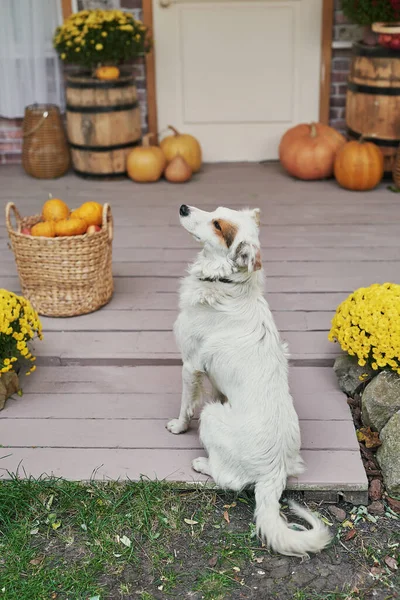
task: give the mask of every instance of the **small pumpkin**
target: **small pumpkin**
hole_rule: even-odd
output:
[[[130,178],[137,182],[155,182],[159,180],[166,166],[166,159],[164,154],[160,147],[150,145],[150,140],[153,134],[148,134],[143,137],[142,145],[133,149],[129,154],[127,158],[127,173]]]
[[[120,74],[120,70],[115,66],[101,66],[96,69],[95,74],[96,77],[101,80],[111,80],[118,79],[118,78]]]
[[[55,237],[56,233],[55,221],[46,221],[44,222],[40,222],[32,226],[31,231],[31,235],[35,237],[47,237],[51,238]]]
[[[337,152],[346,142],[345,137],[333,128],[320,123],[312,123],[310,124],[300,124],[290,129],[283,135],[279,147],[279,156],[281,164],[289,174],[300,179],[307,180],[315,180],[327,178],[332,176],[335,157]]]
[[[167,127],[172,130],[173,134],[166,137],[160,142],[160,146],[165,155],[168,163],[176,156],[179,155],[183,157],[194,173],[200,170],[202,163],[202,150],[200,144],[196,138],[189,134],[180,134],[172,125]]]
[[[87,227],[87,223],[81,218],[74,217],[56,222],[55,225],[55,232],[56,236],[62,237],[66,237],[85,234]]]
[[[44,221],[56,221],[60,220],[65,219],[69,216],[70,210],[66,203],[59,199],[50,197],[44,204],[42,208],[42,217]]]
[[[87,226],[94,225],[100,226],[102,223],[103,210],[103,206],[99,203],[92,201],[83,204],[77,209],[71,213],[71,217],[76,217],[82,219],[86,222]]]
[[[191,179],[192,175],[192,169],[184,159],[182,156],[178,155],[173,158],[164,171],[164,175],[167,180],[172,183],[182,183],[187,181]]]
[[[338,152],[334,164],[334,173],[338,184],[347,189],[357,191],[366,191],[375,188],[380,182],[384,173],[384,160],[382,152],[377,145],[360,138],[360,140],[355,140],[347,142]]]

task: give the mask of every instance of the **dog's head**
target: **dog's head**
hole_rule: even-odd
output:
[[[184,228],[197,240],[202,243],[207,250],[224,257],[239,269],[251,272],[261,269],[261,261],[259,237],[260,209],[238,211],[219,206],[214,212],[207,212],[191,206],[183,205],[180,208],[180,221]]]

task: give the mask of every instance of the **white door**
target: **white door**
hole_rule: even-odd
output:
[[[256,161],[277,158],[279,139],[286,129],[299,122],[317,120],[319,111],[320,55],[322,0],[153,0],[158,119],[160,133],[170,124],[183,131],[195,135],[202,144],[205,162],[232,161]]]

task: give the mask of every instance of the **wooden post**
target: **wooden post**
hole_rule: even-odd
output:
[[[321,123],[329,124],[330,100],[331,76],[332,48],[332,37],[334,6],[334,0],[323,0],[323,4],[321,30],[321,61],[320,84],[320,102],[319,119]]]
[[[158,145],[158,124],[157,113],[156,90],[155,57],[154,40],[151,52],[146,55],[146,81],[147,99],[148,121],[148,127],[149,133],[154,133],[151,144]],[[153,13],[152,0],[143,0],[142,8],[143,12],[143,22],[149,29],[149,34],[153,40]]]
[[[62,0],[62,11],[63,19],[66,20],[72,13],[72,0]]]

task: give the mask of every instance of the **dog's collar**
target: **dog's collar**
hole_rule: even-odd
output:
[[[217,278],[199,278],[199,281],[208,282],[220,282],[230,284],[237,283],[227,278],[219,278],[215,277]]]

